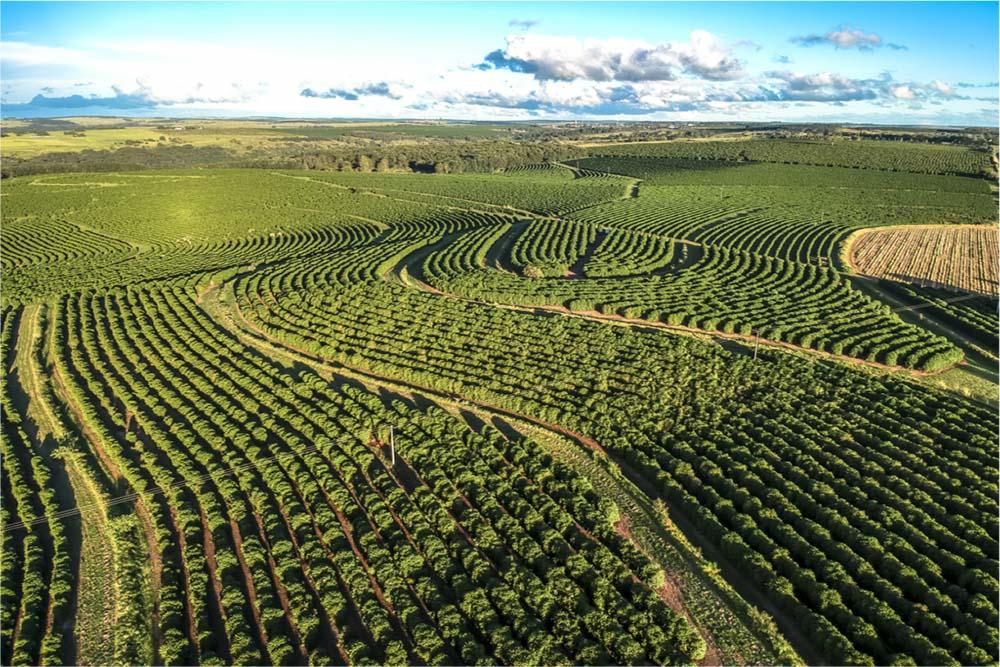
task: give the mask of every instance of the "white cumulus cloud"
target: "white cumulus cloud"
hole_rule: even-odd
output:
[[[743,77],[742,62],[733,56],[731,48],[707,31],[694,30],[688,42],[653,44],[645,41],[616,38],[599,39],[530,34],[508,35],[506,48],[493,51],[486,56],[477,69],[504,69],[533,75],[538,80],[568,81],[573,80],[638,82],[673,80],[681,73],[713,80],[728,80]]]
[[[889,92],[893,98],[904,100],[911,100],[916,97],[912,88],[907,85],[897,85],[889,88]]]
[[[865,51],[871,51],[877,48],[886,47],[895,50],[908,50],[906,46],[900,44],[884,42],[881,36],[877,34],[854,28],[848,26],[839,28],[822,34],[812,34],[794,37],[790,40],[803,46],[831,45],[837,49],[855,49]]]
[[[939,80],[935,80],[928,84],[930,88],[936,91],[946,97],[950,97],[956,95],[955,89],[951,86]]]

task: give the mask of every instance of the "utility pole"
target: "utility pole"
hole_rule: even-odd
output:
[[[391,459],[391,464],[394,468],[395,464],[395,454],[394,431],[394,427],[390,424],[390,437]]]
[[[757,359],[759,343],[759,328],[755,332],[755,343],[754,348],[753,359],[755,360]]]

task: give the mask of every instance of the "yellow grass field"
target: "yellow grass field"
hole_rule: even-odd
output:
[[[319,125],[313,121],[271,123],[266,121],[157,119],[143,119],[73,117],[64,119],[76,123],[80,128],[67,130],[50,130],[45,133],[11,133],[0,138],[0,156],[26,159],[52,152],[76,152],[86,150],[113,150],[129,146],[154,147],[160,144],[189,144],[197,147],[220,146],[238,152],[249,150],[273,139],[286,141],[296,137],[309,141],[329,142],[342,140],[344,135],[353,131],[391,132],[395,134],[394,142],[400,144],[425,142],[428,137],[473,135],[490,137],[491,129],[478,126],[429,123],[414,124],[388,123],[379,121],[325,122]],[[14,119],[4,122],[7,129],[23,128],[28,121]],[[120,127],[127,122],[129,127]]]
[[[70,131],[53,130],[45,134],[30,133],[5,135],[0,142],[0,152],[5,157],[28,158],[50,152],[73,152],[85,150],[111,150],[131,145],[152,147],[159,143],[190,144],[196,146],[218,145],[233,148],[235,139],[244,147],[267,138],[288,136],[261,123],[251,123],[236,121],[209,121],[157,120],[129,127],[101,127],[112,122],[121,122],[121,119],[106,119],[106,123],[94,122],[90,119],[72,119],[80,122],[83,136]]]
[[[49,152],[81,151],[86,149],[103,150],[125,146],[127,141],[151,142],[155,144],[162,133],[153,128],[137,127],[118,129],[86,129],[83,137],[60,131],[51,131],[47,134],[23,134],[4,136],[0,148],[4,156],[29,157]]]
[[[982,225],[937,226],[930,225],[864,230],[855,236],[849,250],[849,262],[860,273],[894,280],[992,295],[998,295],[998,227]]]

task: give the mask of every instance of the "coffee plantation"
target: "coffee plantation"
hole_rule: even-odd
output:
[[[846,258],[858,230],[903,225],[971,225],[996,233],[996,198],[983,178],[990,157],[976,148],[870,141],[745,140],[599,143],[559,162],[537,158],[489,173],[450,174],[213,168],[16,176],[3,182],[2,343],[7,372],[3,395],[0,651],[4,664],[630,664],[996,664],[998,656],[998,417],[993,404],[930,386],[927,379],[968,368],[997,344],[996,298],[856,275]]]

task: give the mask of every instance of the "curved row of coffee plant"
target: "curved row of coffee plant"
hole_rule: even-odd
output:
[[[387,174],[319,173],[309,175],[315,182],[340,187],[380,192],[392,197],[412,197],[424,202],[468,207],[471,203],[511,210],[531,211],[543,215],[560,215],[623,196],[628,179],[610,178],[591,178],[575,179],[572,170],[566,169],[483,175],[471,174],[441,178],[416,175]]]
[[[584,268],[587,277],[627,276],[644,274],[665,269],[683,260],[692,246],[675,240],[657,235],[638,232],[626,232],[604,228],[599,233],[600,241],[589,260],[585,263]]]
[[[528,223],[513,242],[510,249],[510,264],[522,271],[532,267],[537,270],[537,276],[562,276],[581,258],[597,237],[597,229],[592,226],[564,221],[539,220]]]
[[[153,498],[164,570],[160,596],[160,657],[169,665],[213,660],[282,663],[295,660],[443,664],[462,662],[573,664],[602,662],[675,664],[697,660],[705,644],[655,593],[663,573],[611,528],[618,513],[571,470],[556,465],[531,442],[509,443],[493,430],[476,436],[452,416],[383,403],[375,394],[328,384],[313,373],[294,376],[238,344],[198,309],[190,290],[152,287],[69,296],[60,301],[56,321],[60,368],[105,453],[135,489],[168,488],[167,496]],[[396,426],[398,465],[391,466],[369,440],[384,423]],[[196,624],[196,644],[183,630]],[[198,486],[181,486],[180,481],[199,478]]]
[[[5,260],[3,346],[12,349],[23,304],[46,302],[52,380],[102,483],[122,494],[122,508],[141,514],[143,535],[121,559],[126,578],[137,556],[145,558],[153,595],[123,599],[113,636],[115,661],[134,663],[682,664],[700,660],[707,648],[687,621],[664,602],[663,573],[633,545],[613,503],[530,440],[510,439],[490,427],[472,431],[465,419],[275,360],[241,341],[248,331],[278,347],[529,418],[595,440],[718,550],[741,579],[829,663],[988,664],[997,657],[996,414],[972,401],[838,363],[764,349],[756,360],[705,340],[549,314],[558,307],[743,334],[755,331],[796,345],[887,363],[933,368],[956,360],[956,350],[852,288],[830,255],[876,194],[847,198],[835,187],[754,195],[744,186],[640,184],[559,168],[490,175],[428,176],[245,171],[80,175],[14,180],[5,191]],[[4,394],[3,523],[32,531],[4,530],[0,652],[19,663],[70,664],[75,575],[64,541],[72,510],[53,494],[56,461],[31,442],[31,413],[14,404],[9,388]],[[928,209],[928,190],[879,189],[885,220],[914,219]],[[936,193],[941,216],[984,217],[980,194],[956,187]],[[233,320],[215,319],[202,300],[237,312]],[[546,306],[540,314],[499,306]],[[559,275],[531,279],[531,266]]]
[[[274,339],[334,361],[538,416],[592,435],[652,481],[784,609],[834,662],[850,664],[912,659],[922,664],[984,662],[995,652],[994,606],[996,529],[991,480],[995,470],[992,412],[892,379],[878,379],[838,366],[808,362],[769,352],[761,363],[721,353],[707,343],[637,332],[574,319],[536,317],[471,302],[446,299],[381,281],[375,269],[367,281],[353,282],[339,269],[365,260],[347,250],[319,260],[290,261],[237,279],[234,292],[249,323]],[[328,266],[321,281],[305,278],[322,264]]]
[[[433,264],[448,267],[448,261],[434,262],[434,254],[450,255],[452,245],[433,251],[426,281],[442,291],[489,302],[522,305],[560,306],[571,311],[600,313],[698,329],[748,335],[759,332],[765,339],[869,361],[924,370],[939,370],[960,361],[963,353],[947,340],[904,322],[882,305],[855,288],[835,270],[712,245],[683,248],[686,253],[698,257],[677,269],[641,275],[571,280],[531,275],[525,265],[527,252],[516,254],[527,233],[523,232],[513,244],[510,262],[523,268],[521,276],[480,266],[466,266],[460,271],[435,271]],[[583,245],[595,237],[593,228],[586,226],[577,234],[564,233],[562,244],[548,243],[548,237],[540,237],[545,246],[527,259],[547,262],[541,267],[553,267],[560,273],[581,257]],[[549,226],[548,222],[537,222],[528,226]],[[490,250],[481,248],[478,254],[484,257]],[[526,246],[536,243],[530,234]],[[564,229],[574,223],[558,223]]]
[[[4,255],[0,260],[0,265],[4,271],[35,265],[49,266],[90,256],[110,254],[126,256],[132,254],[132,245],[112,237],[99,234],[59,219],[46,220],[43,224],[34,224],[31,217],[4,222]]]
[[[967,180],[956,177],[920,177],[934,180],[933,187],[915,189],[899,174],[889,174],[880,188],[866,182],[863,188],[824,182],[824,169],[798,186],[787,185],[787,174],[778,174],[772,186],[754,185],[763,175],[751,172],[741,184],[736,177],[744,171],[775,170],[771,165],[729,168],[717,174],[688,168],[672,170],[661,167],[664,183],[656,185],[643,182],[638,197],[599,204],[571,214],[574,219],[603,226],[656,233],[674,237],[720,244],[802,262],[831,261],[838,257],[841,245],[853,230],[877,226],[936,223],[963,224],[996,224],[996,200],[974,180],[976,191],[961,191]]]

